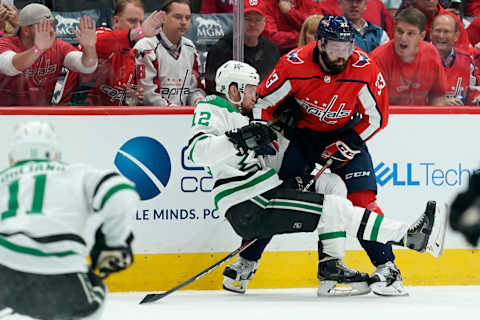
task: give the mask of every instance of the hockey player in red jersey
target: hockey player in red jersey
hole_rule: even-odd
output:
[[[444,14],[436,17],[432,23],[431,34],[432,43],[437,49],[441,57],[445,72],[447,76],[448,89],[447,96],[460,99],[466,105],[476,105],[480,104],[480,88],[474,75],[474,67],[473,60],[470,54],[466,51],[455,47],[455,43],[459,34],[458,24],[454,18],[450,15]]]
[[[385,127],[388,121],[388,95],[384,78],[373,60],[365,53],[354,46],[353,28],[345,17],[326,16],[320,22],[317,34],[318,41],[293,50],[282,57],[268,77],[259,86],[259,100],[254,111],[254,117],[270,121],[281,103],[289,101],[297,104],[289,106],[298,112],[295,128],[286,131],[286,135],[291,141],[286,153],[280,173],[281,178],[300,176],[310,172],[315,163],[324,163],[329,159],[333,160],[332,171],[340,176],[347,186],[348,198],[356,205],[381,213],[380,209],[376,203],[376,180],[372,160],[365,142]],[[402,283],[400,272],[394,263],[394,257],[391,246],[360,240],[362,245],[373,263],[377,268],[372,275],[370,287],[377,295],[404,295],[408,294]],[[344,233],[333,233],[327,238],[319,238],[319,270],[330,258],[331,240],[345,241]],[[261,239],[240,254],[244,260],[257,261],[270,239]],[[371,230],[372,226],[364,226],[359,235],[367,229]],[[362,219],[368,219],[369,212]]]
[[[158,26],[162,23],[164,13],[155,10],[144,22],[144,8],[141,0],[121,0],[117,2],[113,20],[113,30],[106,27],[97,28],[97,42],[96,47],[99,58],[99,66],[94,75],[85,76],[69,71],[63,93],[62,104],[82,104],[102,106],[115,105],[127,105],[127,92],[137,96],[137,103],[142,105],[143,94],[142,89],[136,82],[136,75],[145,72],[141,69],[135,71],[135,53],[133,49],[134,44],[141,38],[154,36],[162,30]]]

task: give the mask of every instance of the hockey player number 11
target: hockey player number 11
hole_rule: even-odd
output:
[[[44,195],[46,179],[47,178],[45,174],[34,176],[35,182],[32,204],[31,209],[26,212],[28,214],[41,214],[43,207]],[[0,216],[2,220],[16,216],[19,205],[18,200],[19,180],[14,180],[9,186],[9,193],[8,210],[3,212],[2,212]]]

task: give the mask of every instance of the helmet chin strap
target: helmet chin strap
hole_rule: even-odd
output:
[[[239,110],[241,111],[242,106],[243,98],[244,95],[239,91],[240,96],[240,100],[239,101],[235,101],[232,99],[231,99],[229,91],[227,91],[226,97],[229,102],[238,107]]]

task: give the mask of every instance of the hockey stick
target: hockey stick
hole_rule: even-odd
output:
[[[314,176],[307,184],[303,190],[304,191],[308,191],[308,190],[312,185],[320,176],[333,162],[333,161],[330,157],[323,166]]]
[[[174,287],[169,290],[162,293],[158,293],[148,294],[141,300],[139,304],[151,303],[163,298],[168,295],[182,288],[198,279],[202,277],[219,266],[226,261],[245,250],[248,247],[254,243],[257,239],[252,240],[248,241],[232,252],[214,264],[210,266],[196,275],[180,284]]]

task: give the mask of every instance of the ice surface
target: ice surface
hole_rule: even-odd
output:
[[[480,286],[409,286],[410,297],[382,297],[371,294],[363,296],[317,298],[315,288],[299,289],[264,289],[248,290],[246,295],[240,295],[224,291],[178,291],[154,303],[139,305],[138,303],[146,293],[109,293],[103,320],[124,319],[142,320],[147,319],[190,319],[194,320],[207,319],[231,320],[235,319],[250,320],[256,319],[269,320],[308,320],[319,319],[323,320],[364,319],[373,320],[377,319],[388,320],[400,319],[405,320],[438,320],[442,319],[449,320],[480,319]]]

